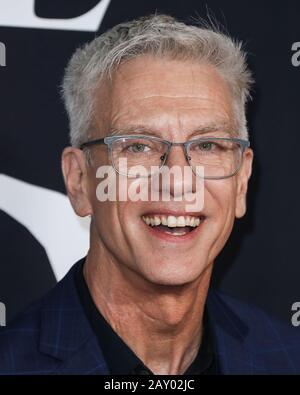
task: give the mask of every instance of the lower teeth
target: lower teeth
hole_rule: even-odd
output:
[[[164,225],[160,225],[155,227],[159,229],[159,230],[165,232],[165,233],[177,236],[182,236],[190,232],[195,229],[187,226],[185,227],[178,227],[172,228]]]

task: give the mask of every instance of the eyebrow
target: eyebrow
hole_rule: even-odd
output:
[[[223,122],[225,123],[219,123],[217,124],[215,123],[207,125],[204,125],[194,129],[193,131],[189,136],[189,138],[194,137],[201,134],[214,133],[218,133],[223,132],[227,134],[231,134],[233,135],[237,134],[237,131],[232,128],[227,122]]]
[[[130,125],[123,127],[119,128],[115,127],[111,128],[109,135],[112,136],[138,134],[144,135],[155,136],[161,138],[165,138],[161,134],[161,132],[156,129],[151,128],[150,126],[142,125]],[[189,139],[198,135],[203,134],[219,132],[224,132],[228,134],[236,134],[236,131],[232,130],[227,122],[222,123],[213,123],[204,125],[200,125],[199,127],[194,128],[192,132],[188,135],[188,139]]]
[[[110,135],[113,136],[123,135],[132,134],[141,134],[145,135],[161,137],[160,133],[156,130],[144,125],[130,125],[132,126],[128,126],[121,128],[114,128],[110,129]]]

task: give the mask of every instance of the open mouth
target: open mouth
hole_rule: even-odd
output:
[[[160,232],[174,236],[183,236],[188,234],[196,230],[204,220],[204,217],[186,216],[148,215],[142,217],[143,220],[147,225]]]

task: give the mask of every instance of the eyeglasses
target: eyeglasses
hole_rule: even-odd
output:
[[[184,151],[185,158],[195,174],[206,179],[224,179],[234,176],[239,170],[241,166],[244,152],[250,145],[249,141],[236,138],[223,138],[205,137],[195,139],[182,143],[171,142],[154,136],[138,135],[120,135],[118,136],[110,136],[100,139],[88,141],[81,145],[80,149],[84,149],[94,145],[105,144],[108,148],[111,163],[117,173],[130,177],[136,177],[136,166],[142,166],[146,171],[146,176],[148,177],[161,170],[167,161],[170,151],[173,146],[182,146]],[[204,171],[204,176],[196,169],[201,166]]]

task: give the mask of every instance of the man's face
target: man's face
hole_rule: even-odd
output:
[[[101,253],[109,257],[124,273],[132,271],[153,283],[167,285],[180,285],[196,281],[209,268],[229,237],[235,217],[241,217],[245,211],[245,198],[247,183],[251,170],[252,150],[245,151],[242,167],[237,175],[227,179],[215,180],[204,180],[204,209],[189,215],[200,219],[200,225],[195,228],[186,227],[184,231],[175,232],[160,226],[154,227],[145,223],[145,217],[154,218],[189,216],[186,210],[187,205],[185,201],[154,202],[150,201],[116,201],[98,202],[96,195],[96,188],[99,182],[95,175],[98,166],[109,164],[106,146],[92,147],[92,164],[88,171],[88,198],[93,221],[92,228],[92,242]],[[189,61],[158,59],[148,56],[143,56],[127,62],[120,66],[111,82],[99,91],[95,133],[93,138],[100,138],[110,134],[111,130],[129,130],[139,126],[143,131],[173,142],[182,142],[199,137],[235,137],[236,127],[234,118],[231,93],[228,86],[215,69],[210,66]],[[188,166],[182,147],[172,147],[166,166],[170,167],[175,165]],[[194,193],[195,179],[191,188]],[[128,186],[133,181],[128,178]]]

